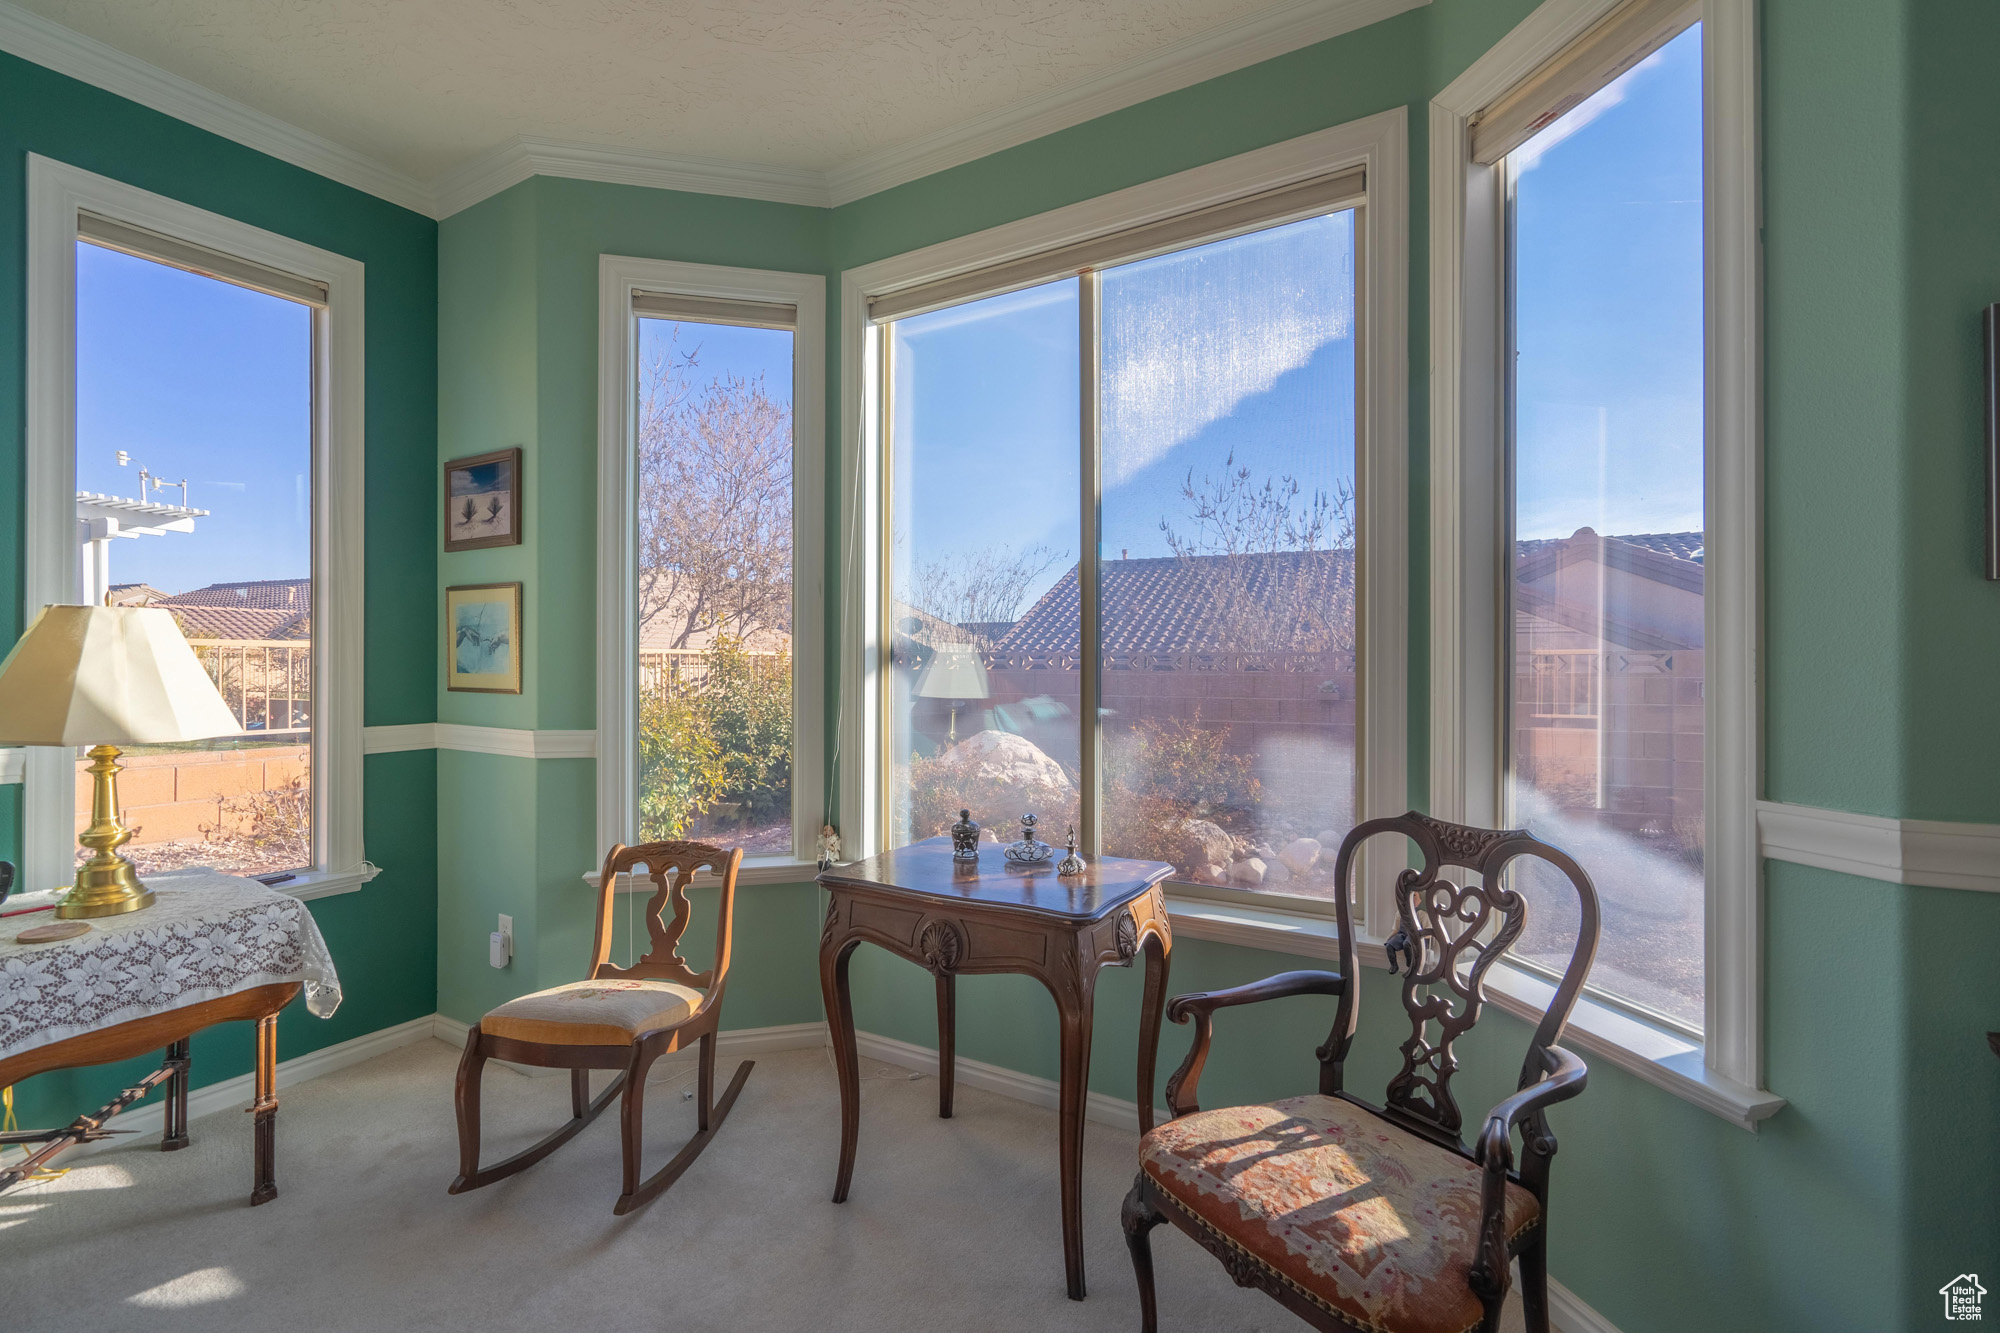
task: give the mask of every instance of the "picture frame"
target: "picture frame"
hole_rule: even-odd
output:
[[[523,450],[517,447],[445,462],[442,488],[444,499],[444,549],[446,553],[520,544],[522,540],[522,515],[520,496]]]
[[[445,656],[448,690],[458,692],[522,694],[523,586],[522,582],[451,586],[445,589]]]

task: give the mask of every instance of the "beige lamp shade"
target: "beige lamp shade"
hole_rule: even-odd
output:
[[[988,698],[989,684],[981,650],[968,645],[940,646],[925,668],[917,685],[918,697],[973,700]]]
[[[44,607],[0,666],[0,744],[49,746],[153,744],[240,734],[242,730],[168,611],[159,608],[52,605]]]

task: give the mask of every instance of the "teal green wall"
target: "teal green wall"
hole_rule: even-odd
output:
[[[22,573],[24,449],[26,154],[35,152],[360,260],[366,265],[366,559],[364,715],[368,725],[426,722],[434,719],[436,561],[437,227],[433,221],[10,56],[0,55],[0,640],[11,643],[24,624]],[[435,764],[431,752],[369,755],[364,768],[364,853],[383,873],[358,892],[318,900],[309,905],[333,952],[346,997],[334,1019],[322,1022],[294,1004],[280,1020],[280,1052],[286,1058],[433,1012],[437,926]],[[150,1063],[141,1061],[95,1069],[52,1072],[22,1084],[16,1102],[24,1123],[60,1122],[95,1106]],[[196,1085],[236,1076],[251,1069],[249,1027],[239,1024],[202,1034],[194,1043]],[[0,788],[0,857],[19,859],[19,787]]]
[[[439,606],[444,586],[517,580],[525,583],[526,668],[521,696],[451,693],[436,681],[439,720],[497,727],[576,730],[595,728],[598,260],[604,254],[827,274],[828,214],[815,208],[535,177],[448,219],[440,227],[439,458],[445,459],[514,446],[524,448],[524,540],[521,546],[439,556]],[[598,865],[592,764],[445,752],[439,758],[437,1007],[468,1023],[504,999],[581,976],[592,938],[595,894],[580,876]],[[813,1021],[819,1017],[815,954],[818,918],[809,887],[759,885],[740,889],[727,1027],[749,1027]],[[502,912],[513,917],[517,952],[508,969],[491,968],[487,939]],[[713,925],[696,920],[689,957],[709,949]],[[823,557],[818,551],[799,553],[802,573]]]

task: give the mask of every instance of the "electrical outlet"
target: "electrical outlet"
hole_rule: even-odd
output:
[[[490,965],[497,969],[505,969],[510,965],[512,952],[512,925],[511,916],[502,913],[498,918],[499,928],[490,936]]]

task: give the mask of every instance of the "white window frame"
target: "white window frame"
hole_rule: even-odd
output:
[[[1366,171],[1366,203],[1357,221],[1360,404],[1357,414],[1356,464],[1364,548],[1361,553],[1358,819],[1401,813],[1408,808],[1406,745],[1408,643],[1407,423],[1407,115],[1399,108],[846,271],[841,290],[843,588],[836,754],[844,856],[855,858],[880,850],[883,833],[880,685],[883,579],[881,552],[880,330],[868,320],[870,297],[984,268],[1357,166]],[[1303,900],[1245,893],[1222,902],[1212,892],[1170,894],[1181,933],[1323,957],[1334,957],[1330,914]],[[1360,907],[1362,938],[1374,940],[1372,925],[1392,919],[1394,870],[1387,854],[1364,855]]]
[[[1753,0],[1703,0],[1705,402],[1706,968],[1704,1038],[1699,1042],[1584,998],[1571,1024],[1572,1041],[1747,1129],[1785,1104],[1763,1088],[1762,893],[1754,809],[1761,782],[1761,583],[1762,281],[1756,6]],[[1502,666],[1507,568],[1501,547],[1506,489],[1503,169],[1471,161],[1469,121],[1616,8],[1620,0],[1548,0],[1434,99],[1429,109],[1431,312],[1431,807],[1438,817],[1491,826],[1501,811],[1501,745],[1508,675]],[[1502,1005],[1538,1015],[1549,988],[1519,968],[1488,982]]]
[[[322,283],[328,305],[313,312],[313,633],[314,865],[280,887],[304,900],[356,890],[377,872],[364,858],[362,819],[365,333],[364,268],[362,262],[39,155],[28,155],[27,430],[24,591],[26,609],[75,601],[80,594],[75,546],[76,288],[78,213],[86,211]],[[28,884],[63,884],[74,877],[74,755],[64,747],[27,749],[23,860]]]
[[[638,688],[636,441],[637,316],[632,309],[634,292],[793,305],[798,312],[793,347],[792,419],[793,423],[793,849],[791,855],[745,858],[739,883],[795,883],[813,876],[813,855],[824,810],[824,670],[825,280],[824,276],[601,254],[599,265],[597,820],[598,850],[638,840],[637,693]]]

